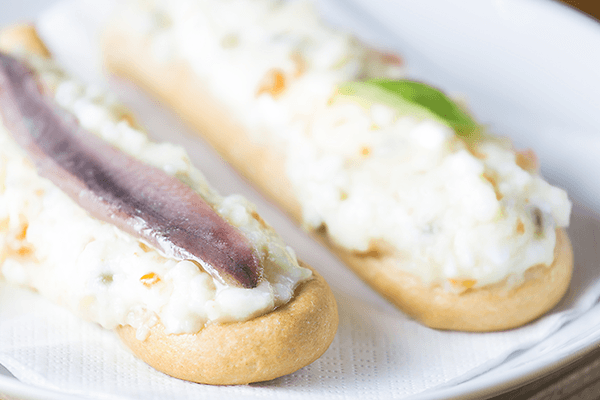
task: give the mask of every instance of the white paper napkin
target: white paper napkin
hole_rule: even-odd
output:
[[[358,290],[358,296],[348,291],[340,292],[336,279],[330,279],[339,306],[340,328],[332,345],[319,360],[295,373],[269,382],[235,387],[214,387],[183,382],[155,371],[134,357],[120,343],[114,334],[95,325],[80,320],[29,291],[10,287],[4,284],[0,286],[0,362],[19,379],[25,383],[75,394],[85,394],[99,398],[186,399],[204,396],[211,398],[281,398],[283,394],[290,399],[313,398],[370,398],[377,399],[404,398],[430,389],[455,385],[500,365],[510,355],[519,350],[528,349],[558,330],[564,323],[577,317],[594,305],[600,293],[600,272],[596,267],[600,261],[600,256],[592,241],[600,235],[600,220],[576,208],[569,233],[575,245],[577,269],[572,285],[564,301],[549,315],[525,327],[505,332],[481,334],[436,331],[425,327],[407,318],[366,290],[350,276],[335,271],[342,265],[321,265],[318,261],[312,264],[325,270],[327,276],[338,274]],[[314,258],[320,258],[323,250],[307,239],[304,251],[315,251]],[[539,352],[553,351],[551,345]]]
[[[142,399],[245,398],[334,399],[364,398],[375,399],[404,398],[457,385],[494,368],[500,368],[508,357],[535,346],[550,336],[555,337],[566,322],[576,319],[597,303],[600,293],[600,255],[596,241],[600,236],[600,216],[582,207],[575,206],[569,233],[576,253],[576,269],[572,284],[564,300],[548,315],[524,327],[506,332],[479,334],[436,331],[425,327],[409,319],[370,290],[325,250],[290,223],[278,210],[264,200],[171,114],[126,84],[113,82],[112,86],[136,112],[154,137],[182,143],[193,156],[193,160],[222,193],[240,192],[258,204],[259,210],[296,250],[300,257],[319,270],[332,286],[339,306],[340,328],[330,348],[319,360],[295,373],[269,382],[241,386],[215,387],[184,382],[157,372],[131,355],[113,333],[78,319],[29,291],[0,284],[0,362],[17,378],[24,383],[61,392],[101,399],[137,398]],[[90,75],[95,72],[93,53],[84,54],[86,41],[95,39],[92,21],[98,21],[103,14],[95,11],[83,2],[61,2],[43,15],[39,25],[53,52],[73,70]],[[538,355],[553,351],[552,342],[548,346],[535,348]],[[564,157],[557,148],[546,151],[558,157]]]

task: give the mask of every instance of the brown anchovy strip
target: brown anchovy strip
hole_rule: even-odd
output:
[[[249,288],[256,287],[261,279],[262,269],[257,254],[242,233],[222,219],[201,196],[177,179],[122,152],[81,127],[74,116],[59,108],[29,67],[11,56],[0,53],[0,109],[5,125],[15,139],[27,152],[36,165],[39,174],[51,180],[93,216],[109,223],[151,244],[168,257],[193,260],[199,263],[214,277],[227,284]]]

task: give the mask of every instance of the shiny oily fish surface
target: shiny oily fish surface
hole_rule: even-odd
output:
[[[233,286],[251,288],[256,286],[262,275],[262,266],[249,242],[239,231],[222,219],[198,193],[175,177],[142,162],[115,148],[96,136],[81,128],[76,119],[56,106],[53,96],[46,94],[34,71],[15,58],[0,53],[2,80],[1,110],[5,118],[4,124],[35,165],[39,175],[48,179],[96,218],[112,224],[158,249],[169,258],[196,261],[214,278]]]
[[[29,60],[47,87],[55,93],[56,103],[77,117],[82,126],[123,151],[182,180],[205,198],[232,225],[237,227],[261,256],[264,267],[263,278],[255,289],[247,289],[225,285],[207,274],[193,262],[166,258],[139,240],[111,225],[90,217],[57,187],[38,176],[32,163],[3,128],[0,137],[2,189],[0,193],[0,203],[2,276],[10,282],[29,286],[86,318],[109,328],[127,324],[137,329],[138,339],[143,339],[159,317],[167,333],[197,332],[209,321],[223,322],[245,320],[270,311],[290,300],[297,284],[311,276],[310,270],[300,267],[293,252],[257,215],[252,206],[239,196],[221,197],[210,188],[199,171],[192,167],[186,154],[181,148],[165,143],[160,144],[149,142],[144,134],[132,127],[120,106],[93,87],[84,87],[68,79],[48,60],[30,56]],[[49,268],[38,268],[40,261]]]

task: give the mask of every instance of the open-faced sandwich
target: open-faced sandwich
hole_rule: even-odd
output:
[[[440,91],[422,83],[402,79],[404,71],[401,58],[366,46],[350,35],[325,25],[307,1],[245,0],[130,0],[122,2],[104,33],[103,50],[107,70],[137,82],[173,108],[203,135],[227,160],[349,265],[360,277],[405,312],[433,328],[475,331],[500,330],[519,326],[544,314],[562,298],[569,284],[573,262],[570,243],[564,229],[569,223],[571,204],[565,192],[548,184],[539,174],[535,155],[530,151],[516,152],[508,140],[490,135],[464,108]]]
[[[86,319],[115,330],[134,354],[155,368],[178,378],[209,384],[239,384],[272,379],[292,372],[314,361],[329,347],[338,325],[337,305],[329,288],[320,275],[297,260],[295,254],[241,195],[222,196],[214,191],[182,148],[168,143],[153,143],[133,121],[131,115],[111,98],[92,86],[84,86],[66,76],[52,60],[31,26],[18,26],[0,31],[0,277],[14,284],[28,286]]]

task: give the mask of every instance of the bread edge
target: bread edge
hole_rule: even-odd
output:
[[[292,373],[318,359],[327,349],[334,338],[338,323],[337,306],[333,295],[324,279],[313,268],[313,278],[299,285],[291,301],[269,313],[247,321],[222,324],[214,323],[208,325],[195,334],[166,335],[163,326],[159,324],[151,329],[149,337],[144,342],[135,338],[135,329],[128,327],[119,327],[117,331],[123,342],[141,359],[156,369],[181,379],[202,383],[218,385],[244,384],[269,380]]]

